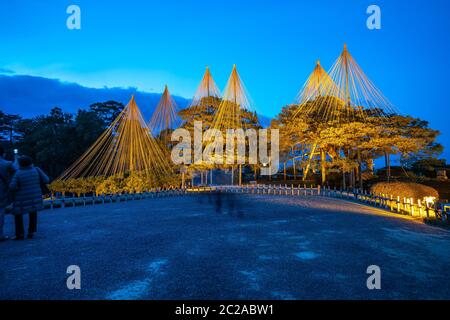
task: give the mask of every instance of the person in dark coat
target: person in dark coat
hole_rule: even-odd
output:
[[[41,185],[49,183],[49,178],[42,170],[37,167],[34,167],[31,158],[27,156],[22,156],[18,158],[19,168],[14,175],[9,186],[13,196],[13,206],[12,211],[15,216],[16,237],[13,240],[20,240],[24,239],[24,235],[23,214],[29,214],[29,225],[27,238],[32,239],[37,229],[37,211],[42,210],[43,206],[42,190]]]
[[[8,239],[8,237],[4,235],[3,230],[4,224],[5,208],[10,204],[8,194],[9,196],[9,185],[12,176],[16,170],[13,163],[4,159],[5,153],[3,148],[0,144],[0,241],[4,241]]]

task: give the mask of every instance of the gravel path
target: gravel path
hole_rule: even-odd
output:
[[[182,197],[164,198],[45,211],[39,215],[38,234],[34,240],[0,242],[0,299],[395,299],[418,298],[450,299],[450,232],[414,221],[385,214],[380,210],[340,200],[312,196],[302,197],[224,194],[220,195],[202,194]],[[381,269],[382,290],[368,290],[366,286],[366,270],[369,265],[378,265]],[[69,265],[78,265],[81,269],[81,290],[68,290],[66,286],[66,270]],[[12,217],[7,216],[6,233],[13,233]]]

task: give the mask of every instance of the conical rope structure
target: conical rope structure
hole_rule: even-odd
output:
[[[234,65],[223,94],[222,100],[214,117],[212,128],[220,131],[223,133],[230,129],[248,129],[258,127],[258,120],[256,114],[251,113],[252,106],[246,89],[237,71],[236,65]],[[235,159],[237,148],[236,144],[234,147],[234,152],[229,145],[226,146],[227,151],[225,157],[227,159],[226,163],[230,164],[231,159]],[[239,162],[239,185],[242,185],[242,163],[245,162],[245,157],[243,157],[237,153],[237,162]],[[232,183],[234,183],[234,164],[232,164]],[[209,135],[205,135],[206,139],[210,139]]]
[[[150,129],[154,135],[158,134],[163,131],[170,129],[175,129],[180,125],[180,120],[177,114],[177,106],[174,100],[171,96],[166,84],[165,89],[148,125]]]
[[[119,115],[89,149],[58,178],[58,180],[64,180],[81,178],[96,177],[124,176],[134,173],[138,173],[156,183],[172,175],[172,171],[163,155],[163,151],[151,135],[133,96],[129,102]]]
[[[189,106],[189,107],[201,105],[205,99],[212,97],[221,99],[221,94],[211,74],[209,67],[207,67],[204,75],[194,96]]]
[[[296,102],[301,105],[305,103],[311,101],[315,101],[318,97],[323,97],[325,93],[331,89],[331,91],[336,91],[340,90],[331,78],[321,65],[319,60],[318,60],[314,69],[303,86],[296,98]]]
[[[374,116],[385,117],[396,113],[396,109],[382,93],[365,74],[349,52],[345,44],[344,49],[330,70],[327,75],[325,71],[317,66],[315,70],[306,83],[296,101],[299,106],[296,115],[307,115],[314,113],[318,120],[325,122],[334,121],[340,122],[357,121],[363,121],[369,116]]]
[[[209,68],[207,67],[203,77],[189,106],[186,109],[179,111],[185,122],[183,125],[192,128],[194,121],[203,121],[203,129],[209,129],[211,126],[221,101],[221,94],[212,76]]]
[[[219,130],[246,128],[248,127],[243,114],[245,112],[250,112],[252,108],[250,100],[244,85],[237,71],[236,65],[234,65],[223,94],[222,100],[215,116],[212,127]]]

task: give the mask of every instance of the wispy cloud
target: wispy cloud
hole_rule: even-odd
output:
[[[12,70],[7,68],[0,67],[0,74],[13,74],[16,73]]]

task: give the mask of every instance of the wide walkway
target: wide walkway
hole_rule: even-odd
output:
[[[224,194],[220,196],[209,194],[182,196],[47,211],[40,213],[37,237],[33,240],[0,242],[0,299],[257,299],[320,299],[441,298],[450,299],[450,232],[411,220],[383,215],[379,210],[340,200],[309,196],[305,197]],[[381,290],[371,291],[366,288],[366,267],[377,264],[381,269]],[[66,267],[77,264],[81,269],[81,290],[70,291],[66,287]],[[6,232],[11,235],[13,228],[12,218],[7,216]]]

